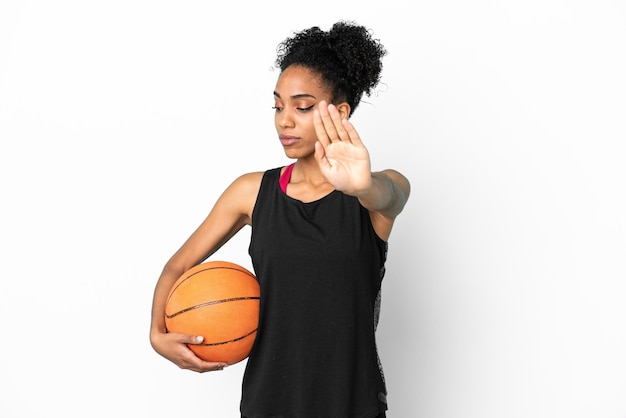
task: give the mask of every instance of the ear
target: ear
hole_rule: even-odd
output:
[[[336,105],[335,105],[340,114],[343,120],[344,119],[349,119],[351,111],[350,105],[346,102],[343,102]]]

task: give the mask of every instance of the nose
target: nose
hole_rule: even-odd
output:
[[[289,128],[293,128],[295,125],[293,115],[287,108],[283,108],[282,110],[276,113],[275,117],[275,121],[277,126],[283,129]]]

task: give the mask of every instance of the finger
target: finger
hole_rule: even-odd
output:
[[[203,336],[197,336],[189,335],[185,335],[183,338],[184,342],[188,344],[200,344],[203,342],[204,338]]]
[[[324,101],[321,101],[318,106],[320,116],[325,131],[330,143],[341,140],[334,120],[330,113],[335,106],[329,105]],[[335,116],[337,115],[336,108],[335,109]]]
[[[321,117],[319,109],[314,109],[314,127],[319,141],[324,148],[330,144],[330,140],[328,136]]]
[[[350,141],[350,138],[348,132],[345,128],[343,123],[344,119],[338,110],[333,104],[328,105],[328,110],[330,117],[332,121],[333,127],[337,135],[337,139],[343,141]]]
[[[174,339],[176,342],[184,344],[201,344],[205,338],[203,336],[187,334],[171,332],[167,333],[168,337]]]
[[[202,369],[208,371],[220,371],[224,369],[224,368],[228,366],[228,363],[220,362],[207,362],[203,361],[202,364]]]
[[[196,364],[191,369],[200,372],[213,371],[217,371],[222,370],[229,364],[224,362],[212,362],[206,361],[198,357],[193,351],[189,350],[189,352],[193,357],[191,361]],[[185,335],[183,338],[187,344],[194,345],[199,345],[203,343],[205,337],[197,336]]]
[[[330,162],[329,162],[327,157],[326,156],[325,149],[321,142],[319,141],[315,143],[315,154],[314,152],[315,157],[318,162],[319,166],[323,169],[327,168],[330,166]]]
[[[361,142],[360,136],[354,127],[354,125],[347,119],[343,119],[342,124],[350,141],[355,145],[362,145],[362,140]]]
[[[203,360],[196,357],[192,360],[189,360],[188,364],[181,367],[181,368],[191,370],[196,372],[201,373],[216,371],[220,371],[229,365],[227,363],[217,362],[207,362]]]

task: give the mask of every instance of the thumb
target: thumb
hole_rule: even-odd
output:
[[[189,336],[188,338],[188,342],[187,340],[186,343],[191,344],[200,344],[203,342],[204,338],[203,336]]]
[[[329,165],[323,145],[318,141],[315,144],[315,150],[314,154],[317,161],[320,166],[325,167]]]

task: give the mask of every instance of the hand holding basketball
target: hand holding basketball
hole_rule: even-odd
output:
[[[203,339],[201,336],[181,334],[179,333],[166,333],[161,334],[157,337],[152,337],[152,343],[155,348],[161,355],[174,363],[180,368],[202,373],[205,372],[221,370],[229,364],[224,362],[209,362],[201,359],[189,348],[188,344],[197,344],[202,343]]]

